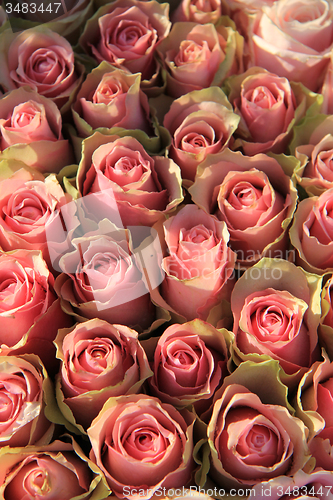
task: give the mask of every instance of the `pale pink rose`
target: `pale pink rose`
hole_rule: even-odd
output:
[[[251,54],[253,63],[290,80],[300,82],[313,91],[317,91],[321,86],[329,60],[333,39],[333,7],[330,1],[324,0],[305,0],[301,3],[297,0],[281,0],[261,9],[264,12],[259,14],[250,36],[251,40]]]
[[[166,215],[183,200],[179,167],[170,159],[162,156],[150,156],[136,139],[132,137],[105,136],[97,132],[83,141],[82,158],[79,165],[77,183],[80,194],[85,196],[95,192],[97,201],[104,207],[102,214],[106,214],[112,203],[109,193],[111,192],[116,201],[120,217],[124,226],[144,225],[151,226],[159,220],[164,220]]]
[[[321,275],[333,271],[333,188],[325,191],[318,197],[312,197],[301,201],[296,211],[293,224],[290,230],[290,239],[292,244],[296,250],[296,263],[301,266],[306,270]]]
[[[226,386],[221,398],[216,401],[207,431],[208,441],[211,452],[211,468],[210,475],[219,486],[238,489],[253,485],[269,479],[283,475],[291,476],[303,467],[310,456],[306,442],[306,429],[302,421],[290,414],[286,407],[275,404],[266,404],[254,393],[239,383],[234,383]],[[265,380],[258,380],[258,384],[262,384]]]
[[[32,174],[25,170],[21,169],[9,178],[0,181],[0,245],[4,251],[8,251],[22,248],[30,250],[40,250],[50,269],[51,267],[47,243],[47,231],[49,226],[53,224],[58,211],[63,204],[68,203],[71,199],[70,195],[64,193],[54,174],[49,175],[45,180],[34,180]]]
[[[83,236],[73,239],[74,250],[62,256],[58,264],[64,273],[57,277],[55,284],[56,291],[61,299],[62,307],[70,314],[75,316],[81,321],[85,319],[99,318],[114,324],[121,324],[132,327],[141,331],[149,327],[154,319],[154,309],[145,280],[136,256],[134,255],[129,233],[125,230],[120,229],[104,219],[98,229]],[[110,228],[109,234],[101,229],[105,222]]]
[[[55,361],[55,352],[53,341],[59,328],[71,326],[71,319],[60,309],[60,302],[53,289],[54,279],[47,267],[39,251],[19,249],[15,251],[0,254],[0,332],[1,354],[9,354],[34,353],[39,355],[49,370],[54,369]]]
[[[294,83],[290,83],[287,79],[268,72],[261,68],[255,67],[248,70],[244,74],[230,77],[226,83],[228,98],[234,108],[234,112],[240,116],[240,121],[235,136],[236,140],[231,149],[241,148],[244,153],[249,156],[260,153],[271,151],[275,153],[284,153],[292,138],[293,126],[303,118],[307,109],[310,105],[309,97],[309,91]]]
[[[154,59],[155,50],[159,43],[169,32],[171,25],[168,16],[169,8],[168,4],[160,4],[156,1],[144,2],[137,0],[117,0],[102,6],[86,24],[84,31],[80,39],[80,44],[88,54],[92,55],[99,63],[104,60],[115,66],[127,68],[132,73],[141,72],[143,80],[150,80],[156,70],[156,63]]]
[[[165,239],[169,255],[163,259],[162,267],[165,272],[165,278],[161,286],[161,294],[168,305],[175,311],[189,321],[198,318],[206,321],[211,310],[224,299],[229,301],[233,280],[233,273],[236,255],[228,246],[229,236],[226,224],[207,214],[196,206],[191,204],[184,207],[174,216],[169,218],[164,224]]]
[[[41,172],[57,172],[74,161],[73,154],[69,141],[64,139],[62,135],[62,121],[60,113],[57,107],[51,100],[44,97],[26,87],[14,90],[5,95],[0,101],[0,150],[7,150],[2,156],[23,160]]]
[[[0,356],[0,390],[2,405],[0,413],[0,441],[1,447],[8,446],[24,446],[32,444],[47,444],[52,438],[54,427],[46,418],[44,414],[45,404],[45,397],[43,392],[45,389],[44,383],[47,376],[45,369],[37,356],[31,355],[25,355],[21,356]]]
[[[305,121],[295,128],[293,141],[290,145],[290,150],[300,161],[300,165],[296,168],[294,173],[297,181],[306,191],[309,196],[318,196],[328,189],[333,188],[333,135],[331,135],[333,119],[331,116],[321,114],[312,117],[308,117]]]
[[[63,361],[57,384],[64,397],[58,403],[61,410],[63,403],[70,407],[77,422],[87,428],[97,415],[108,398],[139,392],[144,381],[152,375],[145,352],[138,339],[138,333],[125,326],[119,325],[113,325],[98,319],[93,319],[79,324],[73,329],[69,330],[65,329],[59,331],[55,342],[58,348],[57,357]]]
[[[248,269],[235,285],[231,298],[231,307],[234,319],[234,344],[236,351],[236,358],[253,360],[259,362],[259,357],[250,355],[262,355],[260,361],[269,357],[277,360],[285,372],[291,376],[288,382],[291,386],[296,384],[308,368],[319,358],[318,337],[317,333],[320,316],[320,289],[321,281],[320,277],[313,278],[313,287],[310,277],[300,268],[285,260],[279,259],[263,259],[254,266]]]
[[[287,230],[295,210],[297,201],[297,192],[291,180],[285,173],[277,160],[263,154],[259,154],[252,157],[243,156],[240,152],[232,152],[227,149],[218,155],[210,156],[199,166],[195,182],[189,190],[194,202],[208,213],[214,214],[219,220],[226,222],[230,237],[230,246],[237,254],[239,267],[249,267],[263,256],[278,257],[285,257],[289,243]],[[285,163],[286,171],[293,166],[294,162],[280,158],[281,164]]]
[[[216,86],[209,88],[191,92],[175,100],[172,104],[169,111],[165,115],[163,124],[170,132],[172,139],[169,155],[180,167],[183,179],[193,181],[195,177],[197,166],[205,159],[207,155],[219,153],[229,145],[239,122],[239,117],[232,112],[232,107],[222,90]]]
[[[83,74],[83,67],[78,67],[74,60],[73,50],[68,41],[57,33],[42,26],[38,26],[16,33],[9,29],[2,33],[2,42],[0,48],[0,62],[2,70],[0,78],[0,83],[6,91],[25,86],[29,86],[41,95],[52,99],[59,108],[63,107],[68,102],[77,89]]]
[[[171,17],[173,23],[185,21],[189,21],[194,22],[201,24],[211,23],[215,24],[222,15],[222,7],[221,0],[182,0],[175,11],[173,13]]]
[[[195,418],[193,414],[184,410],[181,415],[173,406],[160,402],[157,398],[152,398],[145,395],[132,395],[108,400],[88,431],[88,435],[92,445],[90,456],[91,460],[96,463],[105,475],[108,483],[113,492],[118,498],[149,499],[160,489],[187,486],[190,482],[194,467],[192,456],[193,444],[192,432]]]
[[[169,35],[160,44],[157,50],[166,70],[167,94],[176,98],[189,92],[212,86],[220,86],[228,75],[243,71],[242,62],[242,39],[232,28],[221,25],[206,24],[202,25],[194,22],[176,22]]]
[[[149,117],[150,111],[147,97],[140,89],[141,74],[135,75],[123,70],[118,69],[104,61],[100,65],[89,73],[80,90],[72,107],[74,122],[80,137],[84,137],[91,136],[93,129],[119,127],[127,129],[140,129],[148,133],[151,132],[151,125]]]
[[[32,499],[42,498],[46,500],[70,500],[74,498],[107,498],[110,492],[105,484],[101,474],[93,463],[85,456],[83,452],[75,442],[67,443],[57,440],[46,446],[30,446],[23,448],[1,448],[0,453],[0,497],[5,500]]]
[[[159,397],[162,401],[172,404],[178,408],[182,408],[193,404],[196,411],[199,414],[208,409],[211,404],[215,392],[222,384],[224,377],[228,374],[226,364],[228,359],[228,355],[225,340],[222,334],[208,323],[196,319],[189,323],[170,325],[158,340],[154,353],[154,359],[152,365],[154,373],[153,377],[149,379],[150,389],[153,395]]]
[[[260,483],[253,488],[254,492],[254,496],[251,490],[251,496],[259,500],[267,499],[267,495],[272,500],[276,500],[290,498],[311,498],[314,500],[318,500],[325,498],[328,500],[332,500],[333,498],[332,490],[333,486],[333,473],[323,470],[318,470],[307,474],[300,469],[293,477],[283,476],[278,477],[269,481]]]

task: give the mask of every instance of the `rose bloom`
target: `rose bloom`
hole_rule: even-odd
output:
[[[295,210],[297,201],[297,192],[294,185],[281,166],[287,171],[292,171],[294,167],[294,160],[283,157],[278,158],[282,165],[274,158],[261,154],[250,157],[243,156],[240,152],[233,152],[228,149],[212,157],[208,156],[204,162],[200,164],[194,184],[189,189],[193,201],[208,213],[215,215],[218,219],[226,222],[230,236],[230,247],[237,253],[238,265],[243,268],[248,267],[264,256],[277,257],[285,257],[288,246],[288,237],[287,230]]]
[[[182,0],[176,9],[173,13],[171,17],[173,23],[185,21],[195,22],[199,24],[216,23],[222,15],[222,7],[221,0]]]
[[[324,468],[322,469],[333,471],[333,460],[332,456],[333,444],[333,420],[332,416],[333,404],[333,364],[329,359],[324,350],[324,361],[314,363],[310,370],[305,374],[299,385],[296,406],[298,415],[310,429],[309,446],[312,455],[316,461],[316,468]]]
[[[169,5],[161,4],[155,1],[145,2],[137,0],[115,0],[117,1],[102,6],[86,24],[84,31],[80,39],[80,44],[87,53],[92,55],[99,63],[104,60],[115,66],[127,68],[132,73],[141,72],[143,80],[150,80],[156,70],[156,64],[154,60],[154,52],[159,43],[169,32],[171,24],[168,18]]]
[[[54,427],[46,418],[44,414],[45,405],[43,392],[46,388],[45,379],[48,377],[44,367],[37,356],[31,355],[24,355],[22,356],[0,356],[0,390],[2,405],[0,416],[0,439],[1,447],[6,446],[24,446],[37,443],[42,444],[48,443],[52,438]]]
[[[86,79],[83,83],[72,109],[75,126],[78,132],[79,136],[84,137],[91,135],[94,129],[120,127],[127,129],[138,129],[149,132],[151,128],[149,117],[150,111],[147,97],[140,89],[141,74],[133,75],[126,71],[117,69],[104,61],[88,75]]]
[[[317,332],[320,316],[320,301],[321,279],[307,274],[300,268],[285,260],[279,259],[262,259],[259,263],[247,270],[237,282],[231,295],[231,307],[234,318],[234,339],[233,344],[236,351],[236,358],[241,360],[248,359],[258,362],[269,357],[277,360],[285,372],[290,376],[287,384],[292,385],[298,382],[304,373],[319,356]]]
[[[85,457],[82,451],[74,441],[73,444],[56,441],[46,446],[39,446],[12,449],[5,447],[0,449],[0,495],[4,500],[33,499],[42,498],[46,500],[52,500],[56,499],[67,500],[74,498],[97,498],[93,493],[98,490],[98,498],[106,498],[109,494],[109,490],[105,484],[101,474],[91,461]]]
[[[146,379],[152,375],[145,352],[138,340],[138,333],[125,326],[119,325],[113,325],[98,319],[93,319],[80,324],[70,330],[66,329],[60,330],[55,341],[58,349],[57,357],[62,360],[62,366],[57,382],[58,388],[61,392],[61,401],[58,394],[58,402],[60,409],[65,405],[69,406],[77,422],[87,428],[97,415],[108,398],[128,394],[137,393]]]
[[[199,25],[194,22],[174,23],[171,33],[162,41],[157,50],[166,70],[167,94],[173,97],[178,97],[194,90],[198,90],[212,86],[220,86],[227,76],[243,70],[242,65],[242,39],[232,28],[220,25],[216,27],[212,24]]]
[[[140,394],[122,397],[108,400],[88,431],[88,435],[92,445],[90,456],[91,460],[96,463],[105,475],[108,483],[114,494],[119,498],[148,499],[152,497],[155,491],[164,488],[175,488],[189,485],[193,471],[193,461],[192,457],[193,443],[192,433],[195,416],[185,410],[181,414],[173,406],[162,403],[157,399]]]
[[[6,251],[23,248],[30,250],[40,250],[49,267],[51,268],[47,243],[47,228],[53,223],[59,208],[71,199],[70,195],[64,193],[54,174],[49,175],[45,180],[42,175],[42,180],[34,179],[31,173],[25,170],[21,169],[9,178],[0,181],[0,244],[3,250]]]
[[[119,229],[108,221],[104,220],[98,229],[83,236],[74,239],[72,243],[75,249],[63,255],[59,261],[59,265],[63,273],[57,277],[55,284],[56,291],[61,299],[62,306],[66,312],[76,317],[81,321],[85,319],[99,318],[114,324],[122,324],[132,327],[141,331],[150,326],[154,318],[154,307],[150,300],[150,296],[136,257],[132,252],[132,248],[129,242],[130,236],[127,231]],[[111,234],[102,234],[103,222],[107,222]]]
[[[96,201],[102,205],[103,214],[113,207],[113,197],[115,198],[120,217],[124,226],[144,225],[149,226],[162,219],[183,200],[180,172],[178,167],[171,159],[160,156],[150,156],[136,139],[132,137],[105,136],[97,132],[92,136],[83,141],[82,158],[78,168],[77,183],[80,194],[84,196],[94,193],[96,194]],[[109,193],[113,194],[111,199]]]
[[[292,137],[293,126],[301,120],[310,104],[316,100],[316,96],[309,96],[309,91],[301,87],[297,84],[291,83],[286,79],[266,71],[261,68],[250,68],[246,73],[231,77],[227,80],[226,85],[229,100],[234,107],[234,111],[240,116],[240,122],[235,135],[237,139],[233,145],[233,149],[241,148],[245,154],[251,156],[258,153],[271,151],[275,153],[284,153]]]
[[[254,24],[251,39],[251,49],[252,63],[291,80],[300,82],[313,91],[319,90],[328,64],[333,40],[333,7],[330,1],[324,0],[305,0],[301,3],[297,0],[282,0],[262,8],[263,13],[257,16],[257,20]]]
[[[66,39],[43,26],[37,26],[14,34],[10,28],[2,33],[2,45],[0,49],[0,62],[2,70],[0,78],[0,83],[6,91],[25,86],[29,86],[41,95],[52,99],[59,108],[63,107],[78,88],[83,74],[83,68],[77,66],[74,61],[74,55],[72,47]]]
[[[333,120],[332,116],[319,115],[311,117],[308,117],[306,121],[295,127],[293,140],[290,146],[290,150],[301,162],[300,166],[295,169],[295,176],[298,183],[305,189],[309,196],[318,196],[328,189],[333,188],[333,136],[331,133]]]
[[[208,323],[197,319],[191,322],[182,324],[174,324],[167,328],[158,340],[154,353],[154,357],[152,365],[154,374],[149,383],[152,394],[165,402],[180,408],[193,404],[198,415],[208,408],[212,402],[213,396],[216,390],[222,384],[224,377],[228,374],[226,365],[228,357],[227,347],[223,335]]]
[[[266,482],[260,483],[253,488],[255,494],[250,495],[259,500],[267,499],[267,495],[273,500],[292,498],[311,498],[315,500],[321,500],[324,496],[328,500],[332,500],[333,498],[332,490],[333,486],[333,473],[323,470],[317,470],[308,474],[300,470],[293,477],[281,476]]]
[[[312,197],[301,201],[296,211],[293,224],[290,230],[290,240],[296,251],[296,263],[301,266],[306,270],[318,274],[325,274],[333,271],[333,188],[323,192],[319,197]]]
[[[183,180],[193,181],[195,177],[197,166],[205,159],[208,154],[215,154],[220,152],[228,146],[239,122],[239,117],[232,112],[232,107],[222,90],[216,86],[210,88],[191,92],[175,100],[166,114],[163,123],[164,127],[168,129],[172,137],[172,143],[170,148],[169,155],[180,167]]]
[[[73,163],[73,153],[68,140],[64,139],[61,132],[62,128],[62,121],[60,113],[57,107],[51,100],[44,97],[27,87],[13,90],[0,100],[0,149],[5,152],[1,156],[19,159],[23,158],[31,166],[43,173],[50,172],[58,172],[65,166]]]
[[[54,279],[42,258],[40,251],[19,249],[15,251],[0,254],[0,332],[1,354],[18,354],[30,352],[38,354],[49,370],[53,369],[55,364],[55,350],[53,344],[58,328],[69,327],[72,323],[70,319],[60,308],[60,302],[53,290]]]
[[[306,442],[306,429],[302,421],[290,414],[286,407],[275,404],[264,404],[258,396],[239,383],[235,383],[226,386],[221,398],[216,401],[213,410],[212,416],[207,429],[208,441],[211,454],[211,468],[210,475],[219,486],[238,488],[253,485],[277,476],[286,475],[291,476],[301,469],[309,458],[309,454]]]
[[[233,272],[236,256],[228,247],[229,235],[225,223],[219,221],[214,217],[207,214],[194,205],[186,205],[174,216],[169,218],[164,224],[165,239],[169,255],[163,259],[162,267],[165,272],[165,278],[161,286],[161,294],[168,305],[175,311],[189,321],[196,318],[207,320],[211,309],[224,299],[229,301],[233,280]]]

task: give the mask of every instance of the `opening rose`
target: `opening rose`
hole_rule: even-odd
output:
[[[142,395],[135,395],[109,400],[105,405],[97,418],[93,421],[92,426],[87,430],[92,446],[90,457],[92,461],[96,463],[104,473],[110,487],[118,498],[150,499],[158,489],[183,486],[189,483],[193,471],[192,450],[193,445],[192,434],[194,415],[186,411],[182,414],[170,405],[162,403],[157,399]]]

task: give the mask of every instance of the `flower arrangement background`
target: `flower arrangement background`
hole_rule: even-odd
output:
[[[165,3],[154,0],[83,0],[65,3],[14,1],[0,6],[0,498],[6,500],[49,499],[66,500],[118,498],[134,500],[156,498],[324,498],[333,499],[333,122],[333,3],[329,0],[184,0]]]

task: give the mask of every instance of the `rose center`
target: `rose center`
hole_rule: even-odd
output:
[[[248,434],[246,440],[246,441],[250,449],[257,452],[257,451],[261,451],[265,444],[269,441],[270,437],[270,433],[269,428],[258,425],[254,425],[251,430]]]
[[[236,185],[232,191],[231,195],[228,199],[229,203],[235,208],[249,207],[255,204],[255,203],[262,195],[262,190],[259,189],[248,183],[243,182]],[[234,202],[235,198],[237,201],[236,207]]]
[[[44,496],[50,492],[51,488],[49,475],[47,471],[41,468],[37,468],[28,474],[24,481],[24,486],[27,492],[34,498],[38,495]]]
[[[188,352],[181,350],[183,351],[178,351],[174,353],[174,358],[179,364],[184,365],[192,365],[195,361],[194,357]]]

